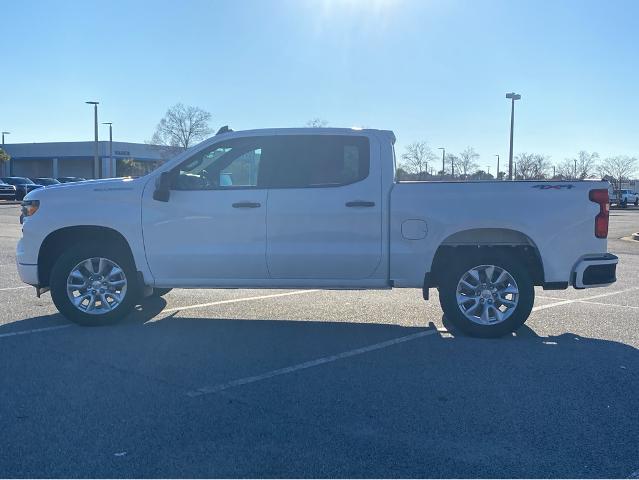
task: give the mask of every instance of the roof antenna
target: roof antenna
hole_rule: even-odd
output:
[[[216,136],[219,135],[230,132],[234,132],[233,131],[232,129],[229,129],[228,125],[224,125],[226,126],[223,126],[217,131]]]

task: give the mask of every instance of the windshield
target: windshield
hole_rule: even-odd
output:
[[[36,184],[37,183],[43,185],[52,185],[61,183],[58,180],[50,178],[37,178],[35,179],[34,179]]]
[[[7,178],[3,178],[4,182],[9,184],[16,185],[31,184],[35,184],[30,179],[21,177],[9,177]]]

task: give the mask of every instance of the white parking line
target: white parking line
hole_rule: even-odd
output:
[[[609,307],[613,307],[631,309],[639,309],[639,306],[624,305],[614,304],[601,302],[585,301],[586,300],[578,302],[581,303],[593,305],[597,305]]]
[[[187,396],[194,397],[216,393],[236,387],[257,382],[279,376],[310,368],[372,351],[383,349],[394,345],[437,333],[437,329],[431,329],[407,336],[402,337],[329,356],[283,368],[274,370],[257,375],[238,379],[212,386],[203,387],[187,392]],[[563,300],[553,303],[535,307],[532,311],[536,311],[579,302],[584,302],[590,300],[628,292],[638,290],[638,287],[622,290],[595,295],[579,299],[569,300]],[[204,306],[215,305],[221,303],[232,303],[238,301],[272,297],[286,295],[284,294],[278,294],[261,297],[254,297],[247,299],[241,299],[203,304],[192,307],[197,308]],[[289,292],[289,294],[303,293],[304,291]],[[179,308],[169,310],[179,310]]]
[[[66,324],[50,327],[46,327],[42,328],[19,331],[0,334],[0,338],[13,336],[30,334],[62,329],[67,328],[74,326],[71,324]]]
[[[217,305],[228,304],[272,298],[273,298],[317,292],[321,290],[296,290],[296,291],[274,294],[260,296],[232,299],[192,305],[171,308],[162,310],[162,312],[170,312],[215,306]]]
[[[329,363],[339,360],[386,348],[391,346],[410,341],[437,333],[437,329],[430,329],[410,335],[393,339],[379,343],[332,355],[271,371],[255,376],[241,378],[236,380],[212,386],[199,388],[195,390],[187,392],[188,396],[193,397],[220,392],[231,388],[256,382],[310,368]]]
[[[639,287],[634,287],[628,289],[615,291],[581,298],[573,299],[569,299],[547,304],[534,307],[532,310],[534,312],[558,306],[581,302],[610,296],[629,292],[638,290]]]
[[[5,291],[16,290],[20,289],[33,288],[29,286],[21,286],[19,287],[14,287],[0,288],[0,291]]]

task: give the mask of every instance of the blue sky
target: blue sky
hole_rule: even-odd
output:
[[[638,97],[639,65],[639,1],[407,0],[158,1],[62,1],[1,3],[0,129],[11,131],[8,142],[92,140],[92,112],[84,100],[100,100],[100,121],[114,122],[114,140],[140,142],[151,138],[156,124],[169,106],[178,102],[200,106],[213,114],[213,127],[228,124],[235,129],[302,125],[314,116],[326,119],[331,126],[362,126],[395,130],[400,154],[405,144],[422,139],[455,153],[471,145],[481,154],[480,165],[494,165],[494,154],[508,155],[509,104],[504,93],[514,90],[524,97],[516,106],[515,152],[545,153],[558,162],[582,149],[598,151],[602,156],[618,154],[639,155]],[[101,139],[108,139],[107,129],[101,129]]]

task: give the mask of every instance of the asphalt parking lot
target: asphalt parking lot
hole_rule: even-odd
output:
[[[619,239],[639,230],[639,208],[612,211],[609,249],[621,258],[616,285],[606,289],[551,291],[538,290],[535,310],[526,325],[511,337],[495,340],[470,339],[450,330],[443,318],[435,292],[427,303],[417,290],[372,291],[174,290],[163,299],[145,301],[122,325],[86,329],[70,324],[56,312],[48,294],[39,299],[18,281],[13,250],[20,234],[17,206],[0,205],[0,477],[593,477],[639,477],[639,243]]]

